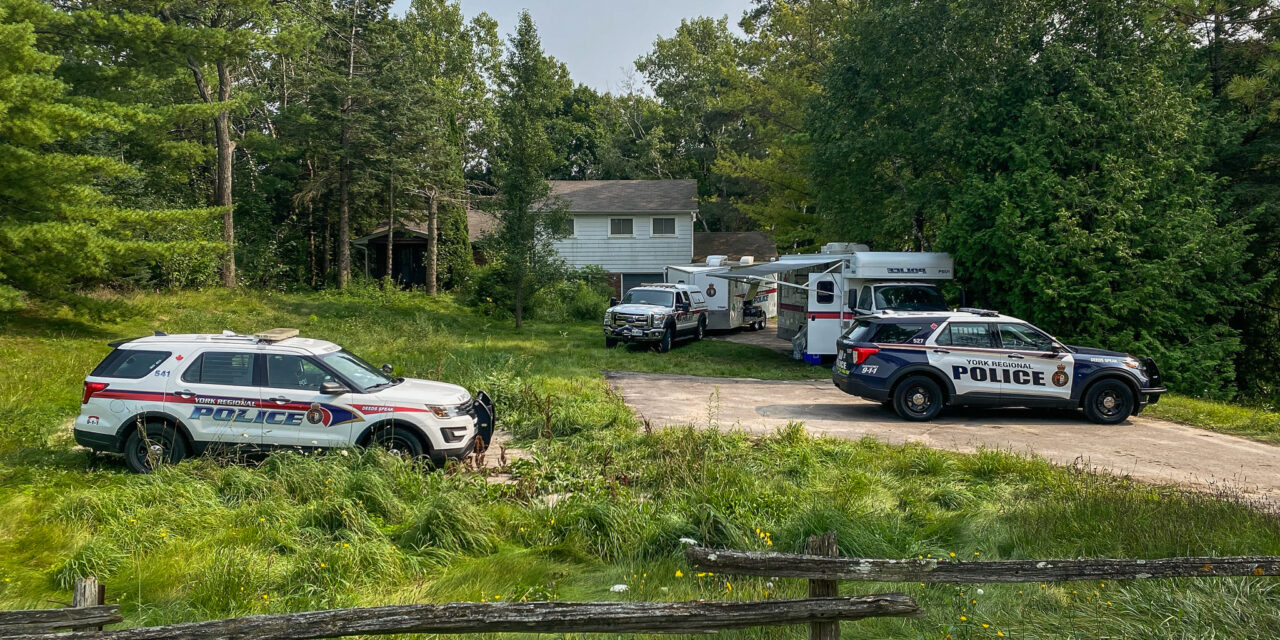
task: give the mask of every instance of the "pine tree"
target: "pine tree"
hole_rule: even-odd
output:
[[[222,245],[198,237],[215,210],[140,210],[117,207],[98,187],[104,181],[130,175],[127,165],[108,157],[64,152],[59,149],[103,132],[123,131],[137,114],[109,113],[84,108],[67,99],[67,86],[54,75],[60,58],[37,49],[36,31],[66,24],[66,16],[35,0],[0,0],[0,309],[19,306],[25,296],[67,302],[85,302],[76,295],[77,288],[111,282],[138,268],[147,268],[179,255],[215,251]],[[195,230],[190,236],[176,241],[170,232],[174,228]]]
[[[548,122],[557,105],[570,88],[567,71],[563,65],[543,53],[534,22],[525,10],[519,17],[519,23],[498,78],[499,92],[497,113],[500,130],[495,155],[495,177],[500,201],[498,243],[502,251],[500,266],[504,279],[513,293],[516,327],[522,326],[524,304],[549,278],[559,262],[551,242],[563,234],[563,209],[548,201],[550,189],[545,177],[558,161],[547,135]]]

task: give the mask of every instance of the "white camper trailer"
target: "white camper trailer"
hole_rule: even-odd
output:
[[[954,278],[953,259],[946,253],[873,252],[865,245],[846,243],[829,243],[817,254],[782,255],[777,261],[740,268],[720,277],[778,287],[778,336],[793,343],[797,357],[815,362],[836,352],[836,341],[857,316],[902,311],[946,310],[945,302],[936,283]]]
[[[726,256],[709,255],[706,263],[668,266],[665,271],[666,283],[689,284],[703,290],[708,306],[708,330],[727,330],[745,326],[755,329],[764,329],[769,319],[777,316],[777,286],[765,281],[750,281],[743,279],[726,279],[722,276],[753,264],[752,257],[745,257],[735,262],[729,262]]]

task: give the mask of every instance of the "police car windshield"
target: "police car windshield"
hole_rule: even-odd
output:
[[[623,304],[641,304],[654,305],[666,307],[673,307],[674,293],[670,291],[656,290],[632,289],[627,292],[622,301]]]
[[[876,305],[877,309],[888,309],[904,311],[946,311],[947,307],[944,299],[936,288],[924,286],[902,285],[888,285],[875,288]]]
[[[343,350],[319,356],[321,360],[350,381],[361,387],[365,392],[375,387],[388,386],[396,383],[395,379],[391,378],[353,354],[345,350]]]

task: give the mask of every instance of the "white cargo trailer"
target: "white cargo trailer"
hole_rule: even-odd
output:
[[[777,286],[762,280],[728,279],[724,276],[753,264],[751,257],[745,257],[736,262],[729,262],[726,256],[709,256],[706,263],[686,265],[672,265],[665,268],[666,283],[694,285],[703,291],[709,308],[707,328],[713,330],[727,330],[745,326],[755,329],[764,329],[769,319],[777,316]]]
[[[916,252],[873,252],[865,245],[846,243],[829,243],[817,254],[783,255],[777,261],[738,268],[719,277],[778,287],[778,337],[792,342],[796,356],[814,362],[836,353],[836,341],[857,316],[905,311],[946,310],[946,304],[936,283],[954,278],[953,260],[949,254]]]

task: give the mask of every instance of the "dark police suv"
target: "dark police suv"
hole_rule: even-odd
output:
[[[1114,425],[1137,413],[1165,392],[1157,366],[1151,358],[1138,359],[1123,353],[1066,345],[1022,320],[981,309],[961,309],[955,312],[914,313],[858,318],[838,342],[838,355],[832,371],[834,384],[847,393],[891,405],[900,417],[914,421],[933,420],[946,405],[968,405],[1081,408],[1091,421]]]

